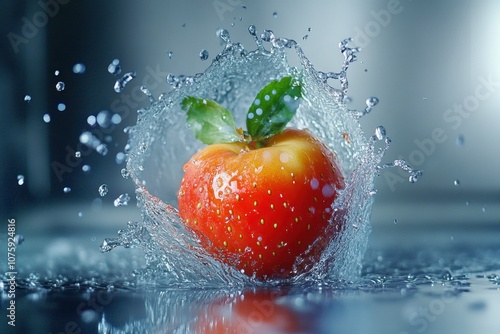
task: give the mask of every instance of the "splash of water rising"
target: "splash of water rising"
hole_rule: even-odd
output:
[[[144,276],[168,284],[197,287],[204,286],[246,284],[259,284],[236,270],[214,260],[201,246],[197,236],[185,228],[176,208],[176,195],[182,176],[182,165],[202,146],[186,128],[186,117],[180,107],[180,103],[188,94],[214,100],[233,112],[237,125],[242,126],[245,121],[245,113],[257,92],[271,80],[301,72],[303,80],[303,101],[290,125],[299,128],[307,128],[337,154],[347,185],[332,207],[344,223],[342,232],[333,240],[309,273],[299,275],[290,281],[297,283],[305,282],[322,283],[354,279],[359,276],[370,229],[369,218],[371,211],[374,179],[384,150],[375,150],[373,138],[366,138],[359,123],[359,113],[347,109],[344,103],[348,87],[347,70],[360,50],[349,46],[351,39],[341,40],[339,47],[345,58],[340,72],[322,72],[315,69],[300,47],[294,40],[277,37],[271,30],[265,30],[259,35],[254,26],[249,26],[249,32],[255,39],[258,49],[248,52],[241,44],[231,42],[228,31],[220,28],[217,32],[225,47],[205,72],[191,76],[175,76],[171,74],[166,78],[173,90],[153,102],[150,108],[139,113],[137,123],[129,132],[129,153],[126,172],[136,185],[136,195],[143,214],[141,222],[129,224],[127,230],[120,232],[117,238],[106,239],[100,249],[108,251],[119,245],[141,247],[145,252],[149,267]],[[300,63],[298,67],[289,66],[288,59],[289,55],[298,57]],[[335,88],[328,84],[329,79],[339,80],[340,88]],[[379,127],[377,137],[385,137],[385,132]]]

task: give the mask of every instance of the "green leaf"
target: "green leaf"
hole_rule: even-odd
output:
[[[299,81],[290,77],[284,77],[279,81],[275,80],[271,82],[258,93],[248,112],[246,122],[248,132],[253,139],[265,138],[282,132],[286,125],[293,117],[299,105],[301,96],[301,86]]]
[[[242,140],[242,136],[237,132],[233,116],[229,111],[215,101],[196,98],[188,95],[181,103],[183,110],[187,111],[187,122],[194,132],[197,139],[208,145],[218,143],[237,142]]]

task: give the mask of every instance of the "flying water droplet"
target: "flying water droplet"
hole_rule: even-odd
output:
[[[172,52],[174,51],[168,51],[167,56],[168,54],[169,59],[172,59],[174,53]]]
[[[250,25],[248,28],[248,32],[253,36],[256,36],[256,26],[254,25]]]
[[[97,120],[96,116],[92,115],[91,115],[87,117],[87,123],[91,126],[93,127],[94,126],[97,124]]]
[[[25,238],[23,235],[16,234],[14,237],[14,241],[17,245],[21,245],[24,242]]]
[[[117,164],[121,164],[125,161],[126,157],[126,155],[122,152],[118,152],[115,157],[115,161]]]
[[[114,206],[116,207],[123,206],[127,206],[130,200],[130,196],[126,193],[119,196],[119,197],[114,200]]]
[[[65,83],[61,81],[60,81],[58,82],[57,82],[56,86],[56,90],[59,91],[63,91],[65,88]]]
[[[384,127],[382,126],[377,126],[375,130],[375,134],[374,136],[376,140],[383,140],[386,136],[386,131]]]
[[[82,171],[85,173],[89,173],[91,170],[91,166],[86,164],[82,166]]]
[[[456,138],[456,145],[460,147],[464,146],[464,136],[462,135],[458,135]]]
[[[29,95],[25,95],[24,100],[25,102],[29,103],[31,101],[32,97]]]
[[[275,36],[273,32],[274,31],[268,30],[264,30],[264,31],[261,35],[261,39],[266,42],[270,42],[270,41],[274,40]]]
[[[23,185],[25,181],[25,177],[23,175],[19,174],[18,176],[17,174],[17,181],[18,185]]]
[[[59,70],[55,70],[54,74],[55,76],[59,76],[60,72]]]
[[[71,188],[69,187],[64,187],[63,190],[64,193],[68,193],[71,192]]]
[[[66,105],[63,103],[59,103],[57,107],[58,111],[64,111],[66,109]]]
[[[107,128],[112,124],[111,117],[111,113],[107,110],[101,110],[97,115],[96,120],[98,125],[103,128]]]
[[[398,219],[394,219],[393,221],[395,225],[396,224],[398,223]]]
[[[75,74],[83,74],[85,72],[86,68],[84,64],[82,63],[76,63],[75,65],[74,63],[73,69],[72,69]]]
[[[99,186],[98,191],[100,196],[102,197],[106,195],[107,195],[107,194],[109,190],[108,191],[108,186],[105,184],[103,184]]]
[[[108,72],[113,75],[118,75],[121,73],[121,69],[120,62],[118,59],[114,59],[109,65],[108,68]]]
[[[90,132],[89,131],[85,131],[80,135],[79,140],[81,143],[96,150],[98,153],[104,156],[108,153],[108,149],[106,145],[102,143],[101,142],[101,141]]]
[[[219,37],[221,41],[227,44],[231,43],[230,42],[230,37],[229,33],[226,29],[222,28],[218,28],[216,32],[217,37]]]
[[[454,180],[453,184],[456,186],[460,186],[460,182],[457,178],[457,180]]]
[[[276,11],[274,12],[273,12],[272,16],[273,14],[273,18],[277,18],[278,17],[278,13]]]
[[[120,124],[122,120],[122,117],[118,114],[114,114],[111,118],[111,122],[116,125]]]
[[[45,123],[49,123],[51,120],[51,118],[49,114],[47,113],[43,115],[43,120]]]
[[[125,86],[134,78],[136,77],[136,72],[128,72],[124,74],[122,78],[118,79],[115,83],[114,88],[115,92],[120,93],[124,90]]]
[[[367,107],[371,108],[378,104],[379,103],[379,99],[376,97],[371,97],[367,99],[366,102]]]
[[[204,49],[200,51],[199,56],[201,60],[207,60],[209,56],[208,50]]]
[[[80,158],[81,156],[81,152],[80,151],[76,151],[75,153],[75,157]]]
[[[100,144],[96,147],[96,152],[102,155],[103,156],[107,155],[108,151],[107,145],[102,143]]]

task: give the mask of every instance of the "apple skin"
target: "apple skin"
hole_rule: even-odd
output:
[[[240,142],[209,145],[194,155],[184,166],[184,174],[178,194],[178,203],[180,215],[188,226],[199,236],[203,246],[218,259],[236,268],[247,275],[263,280],[289,278],[301,273],[315,263],[330,240],[337,234],[341,227],[336,221],[332,204],[338,196],[338,191],[346,186],[334,154],[321,142],[306,130],[287,128],[282,132],[259,142],[244,143]]]

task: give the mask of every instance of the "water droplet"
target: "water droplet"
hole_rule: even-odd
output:
[[[101,110],[97,115],[96,120],[98,125],[103,128],[107,128],[112,124],[111,117],[111,113],[107,110]]]
[[[107,145],[102,143],[100,144],[96,147],[96,152],[97,152],[103,156],[107,155],[108,151]]]
[[[54,75],[57,76],[61,73],[60,72],[59,70],[55,70]]]
[[[250,25],[248,28],[248,32],[253,36],[256,36],[256,26],[254,25]]]
[[[216,34],[221,40],[221,41],[226,43],[226,44],[230,43],[230,37],[229,33],[226,29],[222,28],[218,28],[220,29],[217,29]]]
[[[69,187],[64,187],[63,190],[64,193],[68,193],[71,192],[71,188]]]
[[[124,179],[128,179],[130,175],[129,171],[125,168],[121,169],[121,174]]]
[[[393,222],[395,224],[399,223],[398,222],[398,219],[394,219]]]
[[[66,105],[63,103],[59,103],[57,107],[58,110],[60,111],[64,111],[66,109]]]
[[[80,151],[76,151],[75,153],[75,157],[80,158],[81,156],[81,152]]]
[[[486,211],[486,206],[483,206],[482,208],[482,212],[485,213]]]
[[[119,152],[116,154],[115,161],[117,164],[121,164],[125,161],[126,157],[126,156],[123,152]]]
[[[22,235],[16,234],[14,237],[14,241],[17,245],[21,245],[25,240],[25,237]]]
[[[25,102],[29,103],[31,101],[32,97],[29,95],[25,95],[24,100]]]
[[[120,61],[118,59],[114,59],[109,65],[108,68],[108,72],[113,75],[119,75],[121,72],[121,66],[119,65]]]
[[[122,117],[118,114],[114,114],[111,118],[111,122],[116,125],[120,124],[122,120]]]
[[[18,176],[17,174],[17,181],[18,185],[23,185],[25,181],[25,179],[24,175],[19,174]]]
[[[82,171],[85,173],[89,173],[91,170],[91,166],[86,164],[82,166]]]
[[[386,136],[386,131],[384,127],[382,126],[377,126],[375,130],[375,138],[378,140],[383,140]]]
[[[166,54],[168,54],[169,59],[172,59],[174,53],[172,52],[174,51],[170,51]]]
[[[200,51],[199,56],[201,60],[207,60],[209,56],[208,50],[204,49]]]
[[[124,74],[122,78],[118,79],[115,83],[114,88],[115,92],[120,93],[124,90],[125,86],[134,78],[136,77],[136,72],[128,72]]]
[[[273,12],[272,16],[273,14],[273,18],[277,18],[278,17],[278,13],[276,11],[274,12]]]
[[[455,186],[460,186],[460,182],[457,178],[457,180],[454,180],[453,183]]]
[[[119,196],[119,197],[114,200],[114,205],[115,207],[124,206],[128,205],[128,204],[130,200],[130,196],[126,193]]]
[[[65,88],[65,83],[61,81],[60,81],[58,82],[57,82],[56,86],[56,90],[59,91],[63,91]]]
[[[76,63],[75,65],[74,63],[73,69],[72,69],[75,74],[83,74],[85,72],[86,68],[84,64],[82,63]]]
[[[105,184],[103,184],[99,186],[98,190],[99,194],[102,198],[104,196],[108,193],[109,189],[108,191],[108,186]]]
[[[462,135],[458,135],[456,138],[456,145],[460,147],[464,146],[464,136]]]
[[[49,114],[47,113],[43,115],[43,120],[45,123],[49,123],[51,120],[51,118]]]
[[[83,217],[83,212],[79,211],[81,212],[78,212],[78,217]]]
[[[376,97],[371,97],[367,99],[366,102],[367,107],[371,108],[378,104],[379,103],[379,99]]]
[[[261,35],[261,39],[266,42],[270,42],[270,41],[274,40],[275,36],[273,32],[274,31],[268,30],[264,30],[264,31]]]

